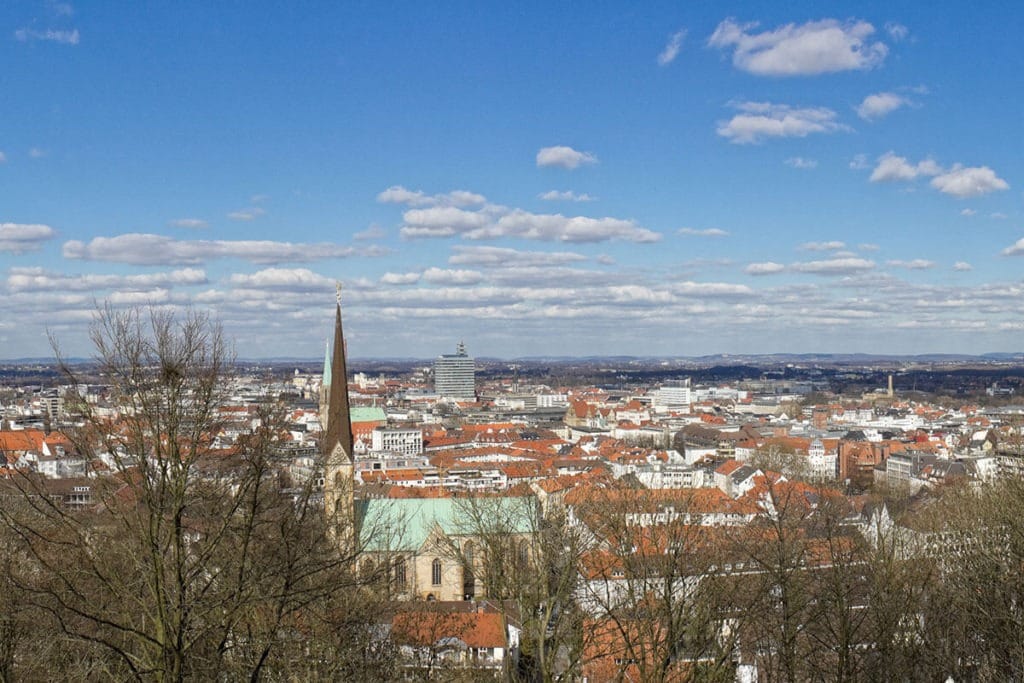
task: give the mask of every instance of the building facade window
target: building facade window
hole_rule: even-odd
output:
[[[442,582],[442,564],[440,559],[434,559],[432,565],[432,571],[431,575],[432,581],[432,585],[440,586]]]
[[[405,589],[407,580],[406,567],[406,562],[405,558],[399,558],[395,561],[394,568],[394,582],[396,587],[400,589]]]

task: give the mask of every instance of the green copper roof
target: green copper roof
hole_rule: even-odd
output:
[[[537,500],[532,497],[501,497],[475,498],[462,497],[456,498],[398,499],[373,499],[357,501],[357,514],[360,519],[360,544],[368,551],[414,552],[421,548],[436,523],[447,536],[470,536],[497,532],[528,533],[536,528]]]
[[[351,423],[362,422],[386,421],[386,413],[381,407],[361,406],[355,406],[350,409]]]

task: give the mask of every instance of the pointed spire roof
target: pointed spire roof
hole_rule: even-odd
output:
[[[324,454],[331,456],[335,453],[335,449],[340,446],[348,460],[352,459],[353,448],[348,391],[346,357],[340,303],[340,287],[339,285],[334,335],[333,350],[329,372],[329,385],[327,431],[324,443]]]

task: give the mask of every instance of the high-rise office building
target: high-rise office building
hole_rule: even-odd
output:
[[[454,355],[441,355],[434,361],[434,384],[436,393],[442,397],[458,399],[467,399],[471,400],[475,398],[475,368],[474,359],[467,355],[464,343],[460,341]]]

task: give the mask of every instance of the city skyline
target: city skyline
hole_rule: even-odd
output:
[[[434,357],[466,338],[478,356],[681,356],[818,352],[904,354],[1021,351],[1024,240],[1019,132],[1024,100],[1013,87],[1024,61],[1017,39],[1024,27],[1024,10],[1010,6],[924,7],[886,3],[787,4],[752,2],[693,7],[672,3],[586,7],[446,5],[444,11],[412,4],[317,7],[313,13],[266,3],[238,9],[188,1],[163,8],[22,1],[0,15],[0,44],[8,103],[0,130],[1,347],[5,358],[45,356],[47,329],[70,356],[84,353],[94,304],[203,307],[222,320],[241,357],[319,357],[328,332],[335,281],[344,283],[343,304],[351,357]]]

